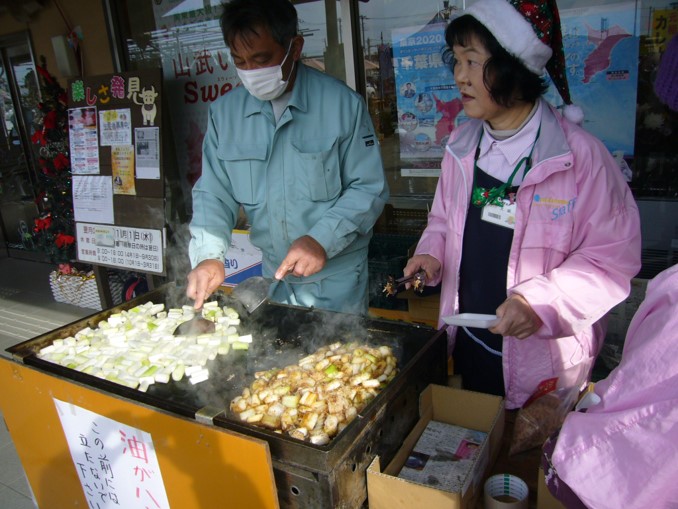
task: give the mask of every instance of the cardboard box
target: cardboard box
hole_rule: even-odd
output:
[[[225,278],[222,286],[233,287],[249,277],[262,275],[262,255],[260,250],[250,243],[248,230],[233,230],[230,247],[226,255],[225,264]]]
[[[408,307],[408,312],[411,320],[430,324],[437,325],[440,303],[440,293],[423,296],[416,293],[411,288],[397,294],[398,299],[407,299]]]
[[[368,497],[370,509],[410,509],[414,507],[444,507],[454,509],[473,509],[483,489],[483,481],[490,467],[495,461],[500,449],[504,426],[504,402],[502,397],[436,385],[429,385],[420,396],[420,419],[392,461],[382,471],[379,456],[375,457],[367,471]],[[477,455],[473,466],[460,492],[446,492],[427,485],[416,483],[397,477],[423,431],[431,420],[458,425],[470,429],[486,432],[488,436]]]

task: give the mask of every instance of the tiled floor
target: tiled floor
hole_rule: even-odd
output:
[[[41,334],[55,329],[96,312],[92,310],[55,302],[49,284],[49,274],[53,266],[37,262],[25,261],[14,258],[0,258],[0,355],[7,356],[6,348]],[[16,450],[2,418],[2,408],[0,411],[0,509],[32,509],[36,507]]]

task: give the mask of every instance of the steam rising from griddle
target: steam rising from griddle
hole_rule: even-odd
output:
[[[375,346],[390,346],[400,366],[402,359],[402,339],[399,334],[386,330],[376,330],[373,321],[368,329],[365,318],[357,315],[338,313],[273,303],[265,303],[250,316],[239,301],[222,292],[217,294],[220,303],[234,308],[241,315],[241,324],[238,328],[239,334],[252,334],[253,340],[248,351],[232,352],[211,362],[209,379],[195,387],[205,405],[215,405],[227,409],[232,396],[239,393],[253,381],[255,372],[297,364],[302,358],[317,351],[321,347],[337,342],[347,343],[352,342],[366,343]],[[215,394],[219,394],[219,400],[215,400]]]

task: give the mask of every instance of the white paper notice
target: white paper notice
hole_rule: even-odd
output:
[[[72,174],[100,174],[98,140],[96,114],[97,111],[95,107],[79,108],[69,109],[69,143]]]
[[[126,109],[110,110],[99,111],[100,135],[100,146],[126,145],[131,145],[132,127],[131,112],[129,108]]]
[[[169,509],[169,504],[152,438],[149,433],[113,420],[72,404],[54,399],[75,468],[78,474],[89,507],[98,509],[143,508]]]
[[[137,271],[153,273],[163,273],[164,269],[163,256],[164,234],[162,230],[143,229],[121,226],[76,223],[76,229],[78,256],[79,261],[103,264],[126,268]]]
[[[72,178],[72,187],[74,218],[76,222],[84,221],[93,222],[98,222],[111,224],[114,222],[112,176],[78,176],[74,175]]]
[[[158,126],[149,128],[135,128],[135,147],[136,179],[160,179],[159,130]]]

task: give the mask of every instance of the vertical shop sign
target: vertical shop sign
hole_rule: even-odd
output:
[[[651,34],[655,49],[657,54],[661,54],[665,51],[667,43],[671,40],[672,37],[678,33],[678,9],[657,9],[652,12],[652,28]]]
[[[140,508],[169,509],[169,504],[152,438],[150,434],[69,403],[53,398],[76,470],[89,508],[93,509],[130,508]]]

